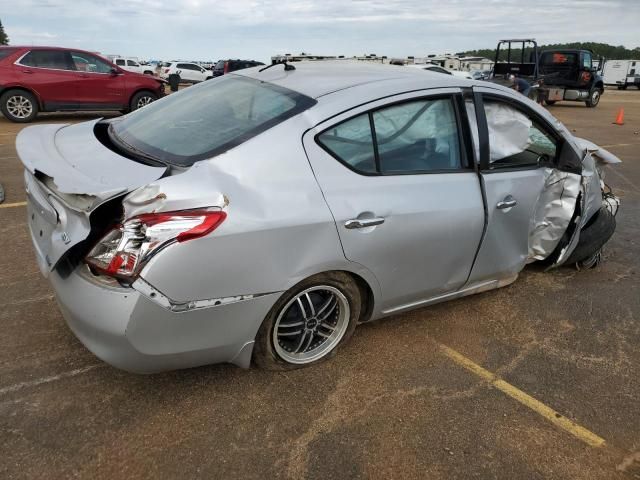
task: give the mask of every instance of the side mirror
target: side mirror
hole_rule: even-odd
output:
[[[114,76],[120,74],[120,71],[116,68],[111,68],[110,70],[110,74]]]

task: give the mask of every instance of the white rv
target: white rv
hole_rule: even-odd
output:
[[[603,76],[605,85],[614,85],[621,89],[625,89],[630,85],[634,85],[640,89],[640,60],[607,60],[605,64]]]

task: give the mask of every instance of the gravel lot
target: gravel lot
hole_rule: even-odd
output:
[[[640,90],[608,90],[596,110],[574,103],[559,104],[549,109],[578,135],[608,147],[625,162],[611,170],[606,180],[623,200],[617,231],[605,252],[605,261],[594,270],[578,272],[568,267],[545,274],[539,266],[528,266],[515,284],[506,288],[423,309],[362,326],[334,360],[315,367],[288,373],[274,373],[219,365],[150,376],[130,375],[101,363],[78,342],[65,325],[48,286],[37,269],[26,227],[23,202],[22,173],[15,149],[15,136],[22,127],[0,118],[0,180],[7,196],[0,209],[0,397],[0,478],[337,478],[412,478],[597,479],[640,478],[640,294],[638,271],[640,264]],[[38,123],[83,121],[95,116],[59,114],[39,117]],[[625,126],[611,125],[620,106],[625,108]],[[588,444],[586,434],[605,440],[599,447]],[[562,427],[561,420],[569,419],[579,432]],[[522,391],[540,403],[518,397]]]

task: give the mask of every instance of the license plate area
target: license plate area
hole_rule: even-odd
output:
[[[45,275],[45,266],[47,271],[52,267],[52,262],[50,258],[50,254],[52,247],[52,239],[54,232],[58,225],[58,213],[47,199],[47,195],[38,185],[34,177],[30,175],[26,175],[26,191],[28,200],[27,205],[28,222],[33,243],[37,253],[39,266]]]
[[[555,101],[560,101],[564,99],[564,89],[556,88],[549,88],[548,96],[548,100]]]

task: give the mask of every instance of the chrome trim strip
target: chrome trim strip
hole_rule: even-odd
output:
[[[66,72],[74,73],[87,74],[109,75],[113,75],[111,73],[91,72],[76,70],[61,69],[44,67],[39,67],[31,66],[20,63],[23,58],[27,55],[33,51],[29,50],[17,59],[14,63],[14,65],[32,69],[46,70]],[[122,72],[119,72],[118,75],[122,75]],[[66,51],[71,54],[71,50]],[[41,50],[46,50],[45,48]]]

